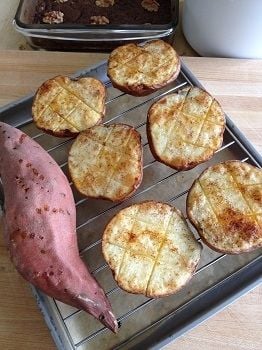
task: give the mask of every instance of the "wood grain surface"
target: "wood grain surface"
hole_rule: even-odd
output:
[[[261,153],[262,149],[262,61],[250,60],[195,58],[186,57],[184,61],[198,78],[209,92],[216,96],[225,110]],[[32,296],[28,284],[19,276],[10,262],[0,233],[0,349],[9,350],[51,350],[55,349],[54,343]],[[221,312],[166,347],[167,350],[229,350],[234,349],[253,350],[262,348],[262,287],[258,287]],[[0,106],[13,100],[33,92],[45,79],[60,74],[69,74],[75,71],[93,64],[106,57],[106,54],[33,52],[19,51],[0,51]]]

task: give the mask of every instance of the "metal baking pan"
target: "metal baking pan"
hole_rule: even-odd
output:
[[[101,50],[106,51],[123,44],[131,42],[141,42],[145,40],[161,38],[166,41],[171,42],[173,38],[175,30],[177,26],[179,17],[179,0],[170,0],[170,20],[165,23],[153,24],[146,23],[144,24],[122,24],[106,25],[74,24],[36,24],[32,23],[32,18],[34,14],[38,0],[20,0],[19,5],[13,23],[16,30],[25,36],[30,45],[36,48],[42,48],[52,50]],[[132,15],[128,17],[132,20]]]
[[[146,97],[132,97],[113,88],[106,74],[106,61],[92,68],[78,72],[73,77],[88,76],[98,77],[106,85],[108,93],[106,105],[107,113],[105,123],[122,122],[135,126],[142,136],[144,148],[144,177],[141,186],[131,198],[120,204],[99,200],[87,199],[78,194],[71,183],[76,203],[77,213],[77,231],[80,254],[92,273],[102,285],[110,300],[116,315],[122,325],[117,335],[113,334],[86,313],[51,299],[32,286],[35,296],[58,349],[70,350],[115,349],[157,349],[173,340],[215,313],[244,293],[255,287],[261,280],[261,269],[262,263],[261,250],[239,255],[227,255],[215,252],[204,245],[199,267],[192,279],[181,291],[171,296],[158,299],[152,299],[124,292],[117,286],[101,254],[101,237],[105,224],[119,209],[133,203],[148,199],[154,199],[171,203],[180,209],[185,215],[185,203],[187,192],[195,178],[206,168],[212,164],[229,159],[237,159],[261,167],[262,158],[228,117],[223,144],[211,160],[188,171],[176,171],[154,160],[148,147],[145,127],[147,110],[154,101],[168,93],[190,85],[202,86],[184,64],[180,74],[175,82]],[[67,152],[72,139],[60,139],[40,132],[31,121],[31,111],[32,95],[0,109],[0,120],[20,128],[32,137],[48,151],[67,174]],[[198,240],[201,240],[192,226],[190,227]]]

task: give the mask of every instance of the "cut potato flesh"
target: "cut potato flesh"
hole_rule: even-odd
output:
[[[77,189],[83,194],[89,197],[108,199],[114,201],[120,201],[130,196],[138,187],[142,180],[142,147],[140,134],[133,128],[129,126],[121,124],[116,124],[109,126],[96,126],[89,129],[79,135],[70,149],[68,162],[70,174]]]
[[[148,112],[148,123],[147,127],[151,150],[155,157],[160,161],[173,168],[180,170],[187,170],[209,159],[222,144],[225,125],[225,118],[224,113],[218,102],[205,91],[196,87],[192,87],[164,97],[152,105]]]
[[[68,77],[58,76],[45,82],[38,90],[35,97],[32,108],[33,118],[37,126],[47,132],[59,136],[72,136],[101,122],[104,115],[105,107],[105,87],[99,80],[92,78],[83,78],[76,80],[72,80]]]
[[[176,79],[180,70],[180,59],[173,47],[164,41],[159,40],[155,40],[148,43],[143,46],[139,46],[135,44],[129,44],[118,47],[110,54],[108,65],[108,73],[113,85],[123,91],[133,95],[146,95],[164,86],[168,83]]]
[[[236,161],[228,161],[210,167],[201,174],[199,178],[195,181],[189,193],[187,201],[187,208],[188,216],[199,232],[200,235],[203,239],[212,249],[230,254],[238,254],[247,251],[253,250],[262,246],[262,170],[249,164]]]
[[[106,260],[112,270],[114,277],[121,288],[129,292],[143,294],[149,297],[158,297],[168,295],[174,293],[184,286],[192,276],[196,268],[200,258],[201,250],[201,246],[196,240],[190,231],[185,220],[180,212],[176,209],[168,204],[152,201],[135,204],[122,210],[110,221],[105,230],[103,235],[102,244],[103,253]]]

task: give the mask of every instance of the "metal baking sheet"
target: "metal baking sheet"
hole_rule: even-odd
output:
[[[115,213],[125,206],[144,200],[153,199],[170,203],[180,209],[186,215],[185,208],[187,192],[195,178],[207,167],[224,160],[237,159],[261,167],[262,163],[261,157],[227,116],[227,124],[222,147],[211,160],[188,171],[176,171],[156,161],[150,152],[146,135],[146,117],[148,109],[153,102],[165,95],[190,85],[202,86],[184,64],[180,74],[175,82],[146,97],[134,97],[127,95],[112,87],[106,75],[106,61],[97,66],[77,73],[73,77],[92,76],[102,80],[107,88],[107,95],[105,124],[120,122],[134,126],[141,134],[144,147],[144,177],[141,186],[131,198],[122,203],[112,203],[107,201],[88,199],[79,194],[71,184],[77,208],[77,231],[80,254],[92,273],[101,284],[111,302],[114,311],[122,326],[116,336],[89,315],[48,297],[34,287],[32,289],[58,349],[72,350],[113,349],[157,349],[179,336],[219,310],[236,298],[252,288],[261,281],[261,250],[240,255],[227,255],[215,252],[204,245],[199,267],[192,279],[182,290],[171,296],[158,299],[150,299],[143,296],[129,294],[120,289],[116,284],[101,252],[101,235],[106,224]],[[0,120],[20,128],[34,139],[50,153],[67,175],[67,154],[73,139],[61,139],[40,132],[31,121],[31,111],[32,95],[0,109]],[[200,239],[195,229],[190,225],[196,238]]]

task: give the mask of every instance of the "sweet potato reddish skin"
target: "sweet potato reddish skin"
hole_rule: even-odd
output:
[[[11,259],[17,269],[25,279],[49,295],[63,302],[86,311],[98,319],[107,327],[116,332],[118,327],[117,322],[111,310],[111,306],[102,289],[90,274],[79,256],[77,244],[76,229],[76,216],[74,199],[67,179],[59,167],[46,151],[42,149],[39,145],[19,130],[0,122],[0,172],[3,185],[5,198],[4,207],[4,232],[10,253]]]

